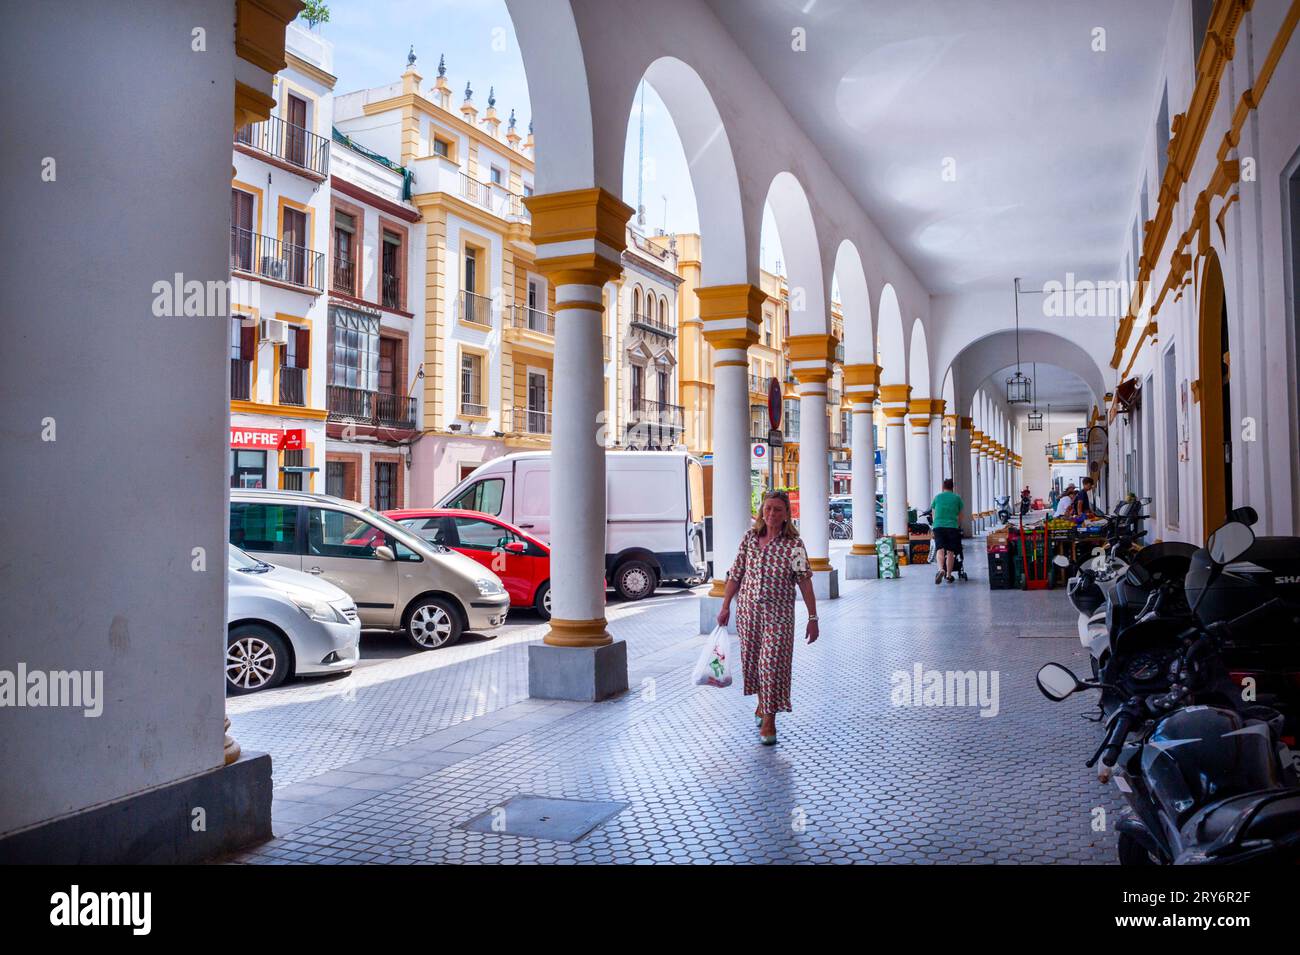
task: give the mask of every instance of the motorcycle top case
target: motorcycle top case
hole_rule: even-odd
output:
[[[1289,604],[1232,631],[1231,640],[1241,649],[1270,647],[1270,655],[1262,664],[1290,668],[1300,666],[1300,630],[1295,621],[1296,607],[1300,607],[1300,537],[1260,537],[1239,560],[1227,565],[1225,572],[1210,582],[1212,562],[1206,549],[1198,550],[1192,559],[1185,583],[1187,601],[1196,606],[1196,615],[1203,623],[1233,620],[1279,596]],[[1236,663],[1246,665],[1251,661],[1232,654]]]
[[[1268,725],[1257,720],[1248,721],[1235,711],[1225,708],[1197,705],[1176,710],[1161,721],[1142,749],[1142,770],[1156,797],[1180,827],[1190,814],[1209,803],[1239,794],[1279,787],[1284,784]]]

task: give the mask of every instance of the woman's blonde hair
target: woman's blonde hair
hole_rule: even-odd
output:
[[[791,507],[789,497],[785,491],[773,490],[765,494],[760,504],[756,518],[751,530],[760,537],[766,534],[766,522],[763,516],[763,506],[768,500],[773,499],[781,501],[786,509],[786,517],[780,535],[790,539],[797,539],[799,535],[791,519]]]

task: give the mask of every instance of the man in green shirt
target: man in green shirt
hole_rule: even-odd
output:
[[[939,569],[935,578],[935,584],[939,585],[945,578],[950,583],[954,582],[953,571],[961,549],[960,515],[964,506],[961,498],[953,492],[954,481],[950,478],[943,481],[943,491],[935,497],[932,503],[933,534],[936,551],[936,562]]]

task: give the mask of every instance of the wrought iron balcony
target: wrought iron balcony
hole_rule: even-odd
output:
[[[324,255],[303,246],[288,244],[274,238],[238,228],[231,228],[230,267],[232,271],[242,271],[320,292],[324,291]]]
[[[401,308],[401,294],[400,277],[395,274],[387,273],[381,276],[381,303],[384,308],[396,310]]]
[[[278,117],[271,117],[266,120],[243,127],[235,134],[235,142],[295,166],[316,177],[325,178],[328,174],[330,141],[299,126],[290,123]]]
[[[489,297],[462,290],[460,294],[460,317],[463,321],[488,328],[492,327],[492,302]]]
[[[642,399],[629,401],[623,442],[625,446],[658,449],[670,448],[678,442],[684,430],[684,410],[682,406],[658,401]]]
[[[252,361],[250,360],[231,358],[230,363],[230,394],[231,400],[241,400],[246,401],[251,400],[252,389],[251,374]]]
[[[551,435],[552,414],[548,412],[522,408],[513,408],[511,418],[511,430],[516,433],[538,435]]]
[[[478,396],[462,395],[460,401],[459,407],[461,416],[483,417],[487,415],[487,406],[476,401]]]
[[[330,421],[389,428],[397,430],[415,430],[417,426],[417,398],[338,385],[329,385],[327,389],[327,407]]]
[[[510,309],[508,321],[512,328],[526,329],[549,336],[554,336],[554,317],[552,313],[526,306],[515,305]]]
[[[630,321],[631,327],[643,329],[662,336],[670,338],[676,338],[676,329],[672,325],[653,318],[643,313],[634,313]]]
[[[279,369],[279,402],[284,405],[305,406],[306,402],[305,388],[306,378],[306,369],[294,366],[281,365]]]
[[[355,295],[355,262],[348,257],[336,256],[332,263],[332,279],[331,290],[349,295]]]

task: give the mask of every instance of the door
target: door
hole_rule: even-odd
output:
[[[307,511],[306,546],[301,569],[305,572],[320,576],[344,590],[356,603],[362,626],[392,629],[398,625],[397,592],[399,587],[398,562],[385,560],[377,556],[376,548],[382,544],[395,545],[383,530],[345,512],[323,507],[308,507]]]
[[[547,434],[550,430],[547,424],[547,412],[546,376],[542,373],[529,371],[528,376],[527,392],[528,412],[528,432],[534,434]]]
[[[550,527],[550,495],[549,478],[550,472],[549,459],[532,459],[516,462],[515,469],[514,517],[505,519],[544,541],[549,541]]]
[[[510,596],[512,606],[531,605],[537,580],[538,549],[498,523],[478,518],[457,516],[450,519],[455,533],[455,542],[451,546],[495,573],[501,580]],[[512,544],[525,544],[525,554],[512,553],[504,548]]]
[[[295,284],[306,285],[306,255],[307,237],[306,214],[298,210],[285,208],[283,214],[282,256],[286,263],[286,273],[284,279]]]
[[[301,570],[300,526],[301,522],[301,507],[294,505],[236,501],[230,503],[229,530],[229,543],[264,561],[293,570]]]
[[[378,391],[384,395],[393,395],[398,393],[396,373],[398,340],[390,337],[380,337],[379,345]]]
[[[253,264],[253,198],[251,194],[238,189],[232,189],[231,268],[252,272]]]
[[[1199,338],[1199,394],[1201,437],[1203,520],[1202,536],[1205,538],[1226,521],[1227,514],[1233,505],[1229,337],[1224,287],[1217,255],[1210,251],[1202,278]]]
[[[306,166],[306,138],[307,104],[304,100],[290,93],[287,97],[286,111],[287,115],[286,146],[286,160],[301,166]]]

